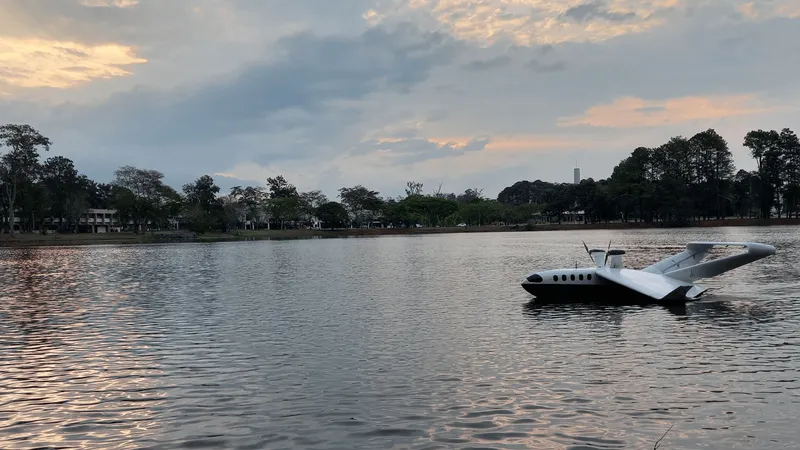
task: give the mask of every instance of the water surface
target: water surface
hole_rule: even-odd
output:
[[[311,449],[436,448],[530,448],[581,449],[650,448],[673,425],[661,444],[664,449],[764,449],[800,447],[796,423],[800,404],[797,360],[800,323],[797,227],[664,230],[496,233],[197,244],[0,249],[0,440],[0,448],[307,448]],[[779,254],[704,283],[714,290],[703,301],[680,308],[534,303],[518,284],[529,270],[591,264],[579,240],[584,239],[592,247],[626,248],[625,264],[639,268],[676,251],[688,240],[752,240],[774,244]]]

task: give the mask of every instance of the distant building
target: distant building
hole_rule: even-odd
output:
[[[576,167],[574,169],[574,184],[576,185],[580,184],[581,179],[580,172],[580,168]]]
[[[122,225],[119,221],[117,215],[116,216],[117,211],[113,209],[96,209],[90,208],[83,212],[79,220],[80,225],[87,228],[91,233],[122,232]]]

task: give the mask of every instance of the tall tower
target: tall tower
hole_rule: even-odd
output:
[[[581,178],[580,173],[580,169],[581,168],[577,167],[577,163],[576,161],[576,166],[574,169],[574,184],[576,185],[580,184]]]

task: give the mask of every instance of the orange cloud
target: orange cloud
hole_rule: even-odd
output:
[[[580,116],[563,118],[559,120],[559,125],[564,126],[587,125],[599,127],[624,128],[660,126],[699,120],[705,120],[761,113],[777,109],[759,106],[754,95],[746,95],[694,97],[686,97],[671,99],[663,101],[650,101],[634,97],[623,97],[609,104],[595,106],[587,110]]]
[[[0,81],[12,86],[27,88],[40,87],[66,88],[79,83],[97,79],[127,76],[132,74],[122,66],[144,63],[148,61],[137,56],[131,47],[111,43],[99,45],[86,45],[74,42],[38,39],[20,39],[0,36]]]
[[[487,145],[486,149],[495,152],[524,152],[530,150],[549,150],[581,146],[584,144],[576,140],[552,137],[529,135],[517,135],[515,136],[499,136],[493,137],[492,141]]]
[[[374,24],[389,17],[422,11],[428,14],[440,24],[461,39],[491,42],[504,37],[512,39],[520,45],[545,44],[580,41],[601,41],[625,34],[639,33],[664,24],[664,19],[656,17],[655,12],[667,8],[676,8],[684,5],[684,0],[614,0],[596,7],[589,2],[583,3],[573,0],[407,0],[404,7],[393,6],[384,10],[368,10],[363,16],[369,23]],[[585,14],[586,20],[572,20],[568,18],[581,8],[593,10]]]
[[[795,1],[791,2],[780,5],[776,8],[776,11],[779,16],[783,16],[791,18],[800,18],[800,5]]]
[[[800,18],[800,4],[795,0],[782,0],[768,3],[763,1],[755,2],[755,1],[744,3],[738,6],[738,11],[746,18],[755,20],[772,18],[777,17]]]

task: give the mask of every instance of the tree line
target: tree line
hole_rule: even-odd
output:
[[[504,189],[498,196],[499,203],[521,207],[529,205],[546,215],[559,217],[563,211],[582,209],[588,222],[629,221],[660,222],[684,224],[702,220],[732,217],[746,218],[797,217],[800,212],[800,140],[790,128],[780,130],[753,130],[744,135],[743,143],[757,163],[757,171],[736,170],[727,141],[712,128],[690,137],[676,136],[656,148],[639,147],[617,165],[609,178],[596,181],[590,178],[575,184],[520,181]]]
[[[578,184],[523,180],[504,188],[495,199],[485,197],[481,189],[471,188],[460,194],[442,192],[441,186],[426,194],[422,183],[407,181],[404,195],[392,198],[360,185],[340,188],[336,200],[330,200],[319,190],[301,192],[281,175],[267,178],[265,186],[235,186],[225,195],[209,175],[204,175],[177,190],[163,182],[164,174],[158,170],[120,166],[109,183],[97,182],[78,172],[72,160],[60,155],[41,160],[40,151],[50,152],[51,140],[29,125],[8,124],[0,127],[0,202],[6,231],[57,230],[61,232],[81,232],[80,216],[90,208],[115,209],[119,220],[135,231],[180,227],[199,232],[314,226],[315,222],[324,228],[384,226],[406,227],[504,224],[524,224],[535,220],[560,221],[566,212],[582,210],[587,222],[634,221],[685,223],[700,219],[731,217],[797,217],[800,212],[800,141],[791,129],[749,131],[742,141],[758,164],[755,171],[736,170],[727,142],[712,128],[689,137],[677,136],[655,148],[638,147],[615,167],[610,177],[602,180],[584,179]]]

